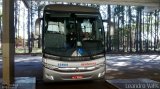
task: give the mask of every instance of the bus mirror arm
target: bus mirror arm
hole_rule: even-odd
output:
[[[38,18],[37,20],[36,18],[35,27],[35,36],[40,36],[41,34],[41,28],[42,28],[41,24],[42,18]]]

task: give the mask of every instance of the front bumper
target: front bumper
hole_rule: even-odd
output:
[[[55,82],[68,81],[72,81],[87,80],[94,80],[104,78],[105,72],[105,67],[102,67],[98,69],[92,71],[84,72],[75,72],[77,71],[73,72],[59,72],[52,70],[51,70],[47,68],[43,67],[43,80],[46,82]],[[73,76],[81,76],[77,78],[73,78]]]

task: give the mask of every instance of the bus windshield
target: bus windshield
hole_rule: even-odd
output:
[[[63,14],[65,13],[57,13],[51,14],[53,13],[47,13],[46,15],[45,13],[44,26],[44,43],[44,53],[50,54],[58,56],[72,57],[79,56],[90,56],[99,54],[103,52],[104,52],[104,35],[102,23],[101,19],[99,14],[86,14],[80,13],[82,14],[72,13]]]

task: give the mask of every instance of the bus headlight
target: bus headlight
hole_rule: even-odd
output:
[[[104,67],[105,66],[105,62],[103,62],[96,65],[97,68]]]
[[[43,63],[44,67],[52,70],[58,69],[59,68],[55,66],[47,63]]]

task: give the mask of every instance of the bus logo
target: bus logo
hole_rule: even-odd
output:
[[[96,62],[88,62],[84,63],[81,63],[81,66],[91,66],[96,65]]]
[[[58,67],[68,67],[68,64],[64,63],[58,63]]]

